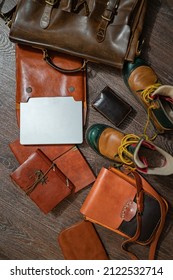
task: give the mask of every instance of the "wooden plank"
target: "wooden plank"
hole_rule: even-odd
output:
[[[14,186],[9,177],[10,173],[16,169],[18,164],[11,151],[8,146],[9,143],[19,137],[19,129],[16,122],[15,103],[15,46],[9,41],[8,36],[9,29],[0,18],[0,101],[0,190],[1,194],[0,199],[0,259],[63,259],[62,254],[57,242],[57,236],[60,231],[83,219],[80,213],[80,209],[91,187],[91,185],[78,193],[67,198],[50,213],[48,215],[44,215],[33,202]],[[165,3],[160,4],[158,0],[149,1],[148,6],[143,34],[145,38],[144,48],[142,52],[142,56],[154,69],[162,82],[165,84],[173,85],[172,65],[173,65],[172,47],[173,43],[173,13]],[[113,125],[91,107],[91,102],[107,84],[135,108],[136,115],[128,119],[120,129],[125,133],[132,133],[141,134],[147,118],[146,113],[142,107],[128,90],[124,82],[120,71],[106,66],[89,63],[87,72],[88,80],[87,84],[88,90],[88,107],[87,124],[85,130],[93,123],[101,123]],[[173,230],[172,226],[173,212],[173,190],[172,185],[173,179],[173,175],[169,176],[145,176],[151,185],[163,196],[168,200],[169,206],[169,210],[165,227],[159,245],[156,257],[161,260],[173,259],[173,249],[170,245],[173,239]],[[96,225],[95,226],[109,255],[110,259],[128,259],[127,255],[122,252],[120,248],[123,238],[115,233],[100,226]],[[93,152],[85,141],[79,147],[97,176],[102,166],[108,167],[111,163]],[[173,155],[173,147],[172,134],[165,134],[157,137],[154,143]],[[142,260],[147,257],[148,248],[137,245],[131,247],[138,255]],[[6,12],[16,1],[6,0],[4,8]],[[151,135],[155,132],[151,125],[149,132]],[[0,0],[0,5],[4,1]]]

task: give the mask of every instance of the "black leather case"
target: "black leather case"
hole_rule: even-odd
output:
[[[107,86],[107,87],[104,88],[92,103],[92,106],[117,127],[121,124],[126,117],[130,114],[133,109],[133,108],[115,93],[111,88]]]

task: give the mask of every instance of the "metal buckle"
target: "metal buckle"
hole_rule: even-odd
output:
[[[58,0],[45,0],[46,4],[47,4],[52,6],[56,4]]]
[[[102,18],[103,19],[109,22],[111,21],[112,17],[110,18],[104,17],[103,15],[101,16]]]
[[[145,40],[143,39],[142,41],[138,40],[136,48],[136,56],[139,56],[141,54],[143,45],[144,45]]]

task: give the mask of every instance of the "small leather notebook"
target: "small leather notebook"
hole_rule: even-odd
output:
[[[131,106],[115,93],[111,88],[107,86],[107,87],[104,88],[92,103],[92,106],[100,113],[111,122],[116,126],[118,127],[131,112],[133,109]]]
[[[49,212],[57,205],[66,197],[71,194],[72,190],[74,189],[74,185],[71,182],[60,170],[42,151],[38,149],[22,164],[10,175],[13,182],[25,192],[37,205],[46,215]]]
[[[94,227],[92,223],[88,221],[83,221],[75,224],[64,230],[59,234],[58,238],[58,242],[59,244],[65,259],[68,260],[108,260],[108,257],[99,236]]]
[[[21,164],[28,159],[28,157],[38,149],[40,149],[50,160],[54,162],[57,166],[69,179],[73,183],[74,187],[74,191],[75,193],[79,191],[94,182],[96,178],[86,159],[77,147],[78,146],[72,145],[21,145],[18,140],[17,140],[9,144],[9,146],[19,163]]]

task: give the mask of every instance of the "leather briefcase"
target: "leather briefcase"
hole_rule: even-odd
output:
[[[128,245],[131,243],[137,243],[143,245],[150,245],[149,255],[149,259],[154,259],[157,244],[161,233],[163,229],[168,207],[167,202],[151,187],[149,183],[136,172],[132,173],[133,177],[130,176],[114,168],[106,169],[107,168],[102,168],[96,180],[80,210],[87,220],[101,225],[109,229],[114,231],[127,239],[122,244],[122,249],[127,252],[131,259],[137,259],[136,255],[129,251]]]
[[[81,221],[67,228],[60,232],[58,236],[58,242],[59,244],[65,259],[68,260],[108,260],[108,257],[101,241],[92,223],[88,221]]]
[[[41,50],[33,49],[32,47],[20,45],[16,44],[16,108],[17,120],[18,126],[20,123],[20,102],[28,102],[29,98],[42,97],[68,97],[72,96],[75,101],[83,101],[83,121],[85,124],[87,110],[86,93],[86,71],[81,71],[77,73],[69,73],[68,70],[63,73],[51,68],[42,58],[42,54]],[[76,69],[81,67],[82,63],[81,59],[72,57],[68,55],[62,54],[57,53],[52,51],[51,54],[54,62],[59,63],[59,67],[71,69],[75,68]]]
[[[119,68],[123,67],[124,60],[133,61],[134,57],[139,54],[140,36],[142,31],[145,15],[147,0],[112,0],[108,1],[102,0],[87,0],[83,1],[79,0],[75,1],[67,0],[20,0],[13,18],[9,37],[11,41],[24,44],[28,44],[34,47],[44,49],[49,49],[70,54],[74,56],[78,56],[86,60],[109,65]],[[51,64],[51,59],[48,53],[44,51],[44,58]]]

